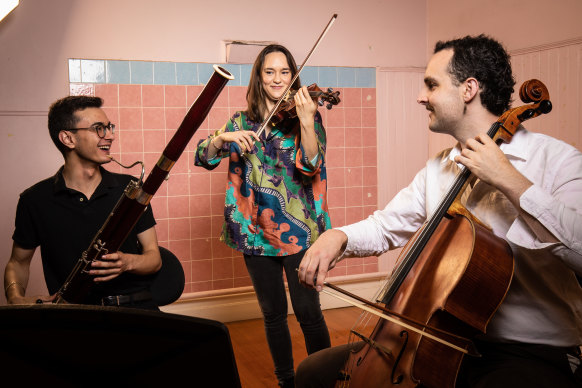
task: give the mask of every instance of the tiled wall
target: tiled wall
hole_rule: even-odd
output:
[[[223,220],[222,216],[226,183],[227,161],[211,172],[193,165],[193,150],[199,140],[222,126],[235,111],[246,108],[246,91],[251,65],[228,65],[222,65],[235,75],[235,80],[229,82],[218,98],[205,121],[194,135],[186,150],[171,171],[169,180],[163,183],[151,202],[157,222],[156,228],[160,244],[170,249],[180,258],[186,273],[185,293],[233,288],[251,285],[241,254],[229,248],[218,240]],[[70,94],[97,95],[105,100],[104,108],[111,121],[117,124],[116,140],[113,145],[112,155],[126,165],[142,159],[146,165],[146,176],[155,164],[191,105],[213,72],[211,64],[69,59]],[[330,110],[320,108],[328,138],[327,158],[329,201],[332,225],[337,226],[359,221],[377,209],[376,85],[375,68],[306,67],[301,74],[302,84],[317,83],[320,88],[332,87],[340,92],[341,103]],[[378,272],[378,260],[374,257],[342,261],[332,272],[332,276]],[[112,163],[107,167],[117,172],[129,172]],[[139,175],[139,168],[134,167],[129,173]]]

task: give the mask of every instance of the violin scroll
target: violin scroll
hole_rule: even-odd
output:
[[[319,106],[324,106],[324,105],[327,100],[327,102],[326,109],[331,110],[333,105],[337,105],[341,101],[339,97],[340,92],[336,91],[334,92],[332,88],[328,88],[326,92],[321,92],[317,101]]]

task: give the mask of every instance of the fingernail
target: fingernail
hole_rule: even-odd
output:
[[[322,287],[321,286],[317,286],[316,289],[318,292],[322,290]]]

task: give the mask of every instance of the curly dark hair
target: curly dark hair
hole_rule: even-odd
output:
[[[473,77],[479,82],[481,102],[488,111],[498,116],[511,107],[511,96],[514,90],[515,80],[512,74],[510,56],[499,42],[483,34],[482,34],[476,37],[468,36],[458,39],[446,41],[440,41],[436,43],[434,53],[447,49],[453,49],[453,54],[449,66],[449,72],[458,83],[464,82],[468,78]]]
[[[80,96],[68,96],[54,102],[49,109],[48,118],[48,127],[50,136],[52,140],[61,153],[65,155],[66,148],[59,139],[58,135],[61,130],[66,130],[74,128],[79,119],[75,116],[75,112],[89,108],[99,108],[103,105],[103,101],[100,97]]]
[[[261,122],[266,111],[266,106],[265,102],[266,94],[262,86],[262,71],[266,56],[271,53],[276,52],[281,52],[286,56],[287,62],[291,71],[291,77],[294,77],[298,70],[294,58],[287,48],[281,45],[276,44],[272,44],[265,47],[258,55],[255,61],[252,69],[246,97],[247,101],[247,109],[245,113],[253,122]],[[299,76],[291,87],[296,90],[301,87]]]

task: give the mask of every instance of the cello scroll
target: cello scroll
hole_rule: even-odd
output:
[[[552,105],[549,96],[548,90],[542,82],[536,79],[532,79],[523,83],[519,91],[520,99],[525,103],[533,103],[510,109],[501,115],[497,121],[500,130],[491,138],[496,141],[499,139],[507,143],[515,133],[520,124],[524,121],[536,117],[540,115],[549,113],[552,109]]]

